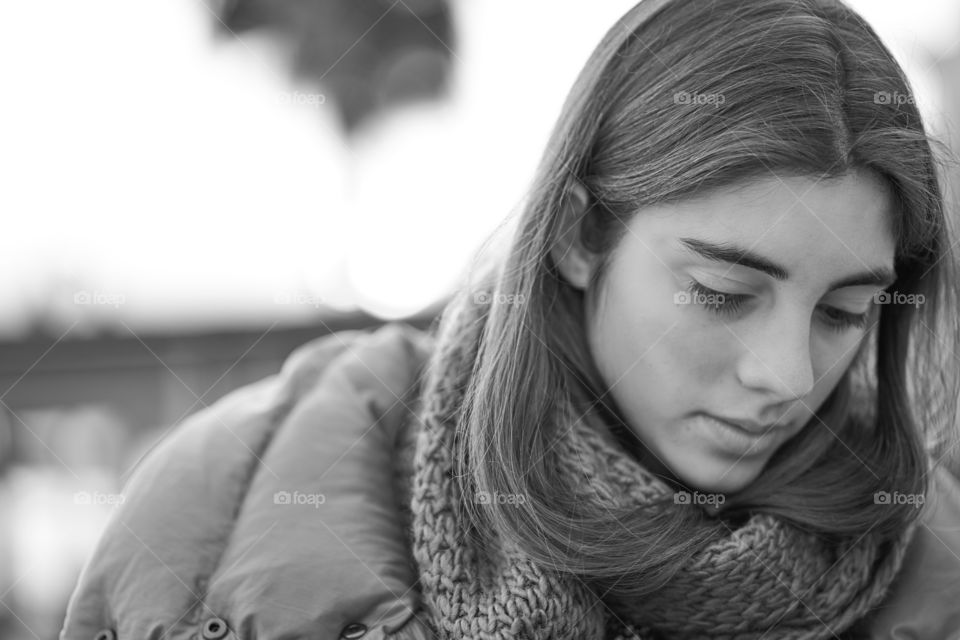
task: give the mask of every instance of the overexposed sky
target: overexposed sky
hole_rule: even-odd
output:
[[[518,204],[571,82],[602,33],[634,2],[614,0],[603,2],[521,0],[506,7],[500,0],[455,0],[454,6],[458,43],[451,101],[409,106],[373,124],[350,146],[337,129],[329,106],[296,96],[317,96],[317,89],[297,85],[287,76],[282,51],[256,34],[219,40],[211,37],[214,18],[202,0],[101,0],[93,3],[47,0],[6,6],[0,48],[4,69],[4,117],[0,122],[0,205],[9,235],[0,259],[0,333],[13,336],[36,314],[53,315],[57,327],[83,333],[99,323],[125,322],[134,329],[230,325],[301,320],[323,303],[343,307],[359,304],[388,318],[415,312],[449,287],[480,240]],[[920,107],[935,118],[939,98],[927,72],[930,56],[952,54],[960,33],[960,6],[953,0],[858,0],[853,2],[899,55],[919,92]]]

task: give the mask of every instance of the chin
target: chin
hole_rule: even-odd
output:
[[[763,464],[754,461],[742,460],[735,462],[716,460],[702,460],[691,465],[691,461],[686,461],[682,468],[678,468],[675,474],[682,482],[692,489],[704,493],[713,493],[732,494],[745,488],[759,476],[763,468]]]

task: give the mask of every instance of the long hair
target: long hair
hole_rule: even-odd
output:
[[[873,496],[877,491],[926,492],[931,441],[945,447],[942,435],[954,426],[956,395],[957,294],[951,286],[954,265],[935,157],[904,72],[864,19],[838,0],[645,0],[622,17],[602,39],[573,85],[549,140],[506,250],[488,274],[492,304],[460,412],[455,440],[458,482],[463,493],[522,494],[526,500],[508,505],[464,499],[462,506],[480,540],[511,539],[540,563],[581,577],[611,601],[626,601],[657,589],[699,550],[719,536],[717,524],[698,509],[616,507],[573,498],[575,480],[562,474],[554,442],[573,414],[615,426],[624,424],[586,347],[584,301],[602,286],[611,254],[637,209],[775,175],[832,179],[860,169],[873,171],[888,184],[894,203],[897,278],[890,291],[924,296],[924,305],[886,304],[847,373],[810,423],[775,454],[757,480],[727,501],[727,515],[767,512],[832,541],[869,534],[885,541],[902,532],[918,512],[911,503],[877,508]],[[571,287],[560,275],[549,254],[569,224],[579,224],[584,243],[602,259],[585,293]],[[565,219],[566,204],[577,181],[591,194],[590,206],[578,220]],[[631,437],[620,427],[614,431],[629,450]]]

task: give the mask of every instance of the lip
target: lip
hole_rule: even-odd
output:
[[[707,413],[703,414],[718,421],[724,422],[731,426],[738,428],[758,436],[776,428],[775,423],[769,423],[765,424],[749,420],[742,420],[724,417]]]
[[[780,429],[769,425],[759,425],[755,423],[741,424],[707,413],[697,413],[694,417],[699,422],[704,435],[724,450],[742,457],[758,455],[768,451],[778,439]]]

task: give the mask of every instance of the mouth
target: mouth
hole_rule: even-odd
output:
[[[777,425],[777,423],[763,423],[751,420],[743,420],[724,417],[708,413],[704,413],[704,415],[717,421],[746,432],[751,435],[760,436],[770,431],[783,428],[783,425]]]
[[[708,413],[702,412],[695,415],[695,419],[702,429],[701,434],[722,450],[741,457],[750,457],[762,455],[772,450],[781,439],[783,428],[772,423],[742,422],[716,416]]]

